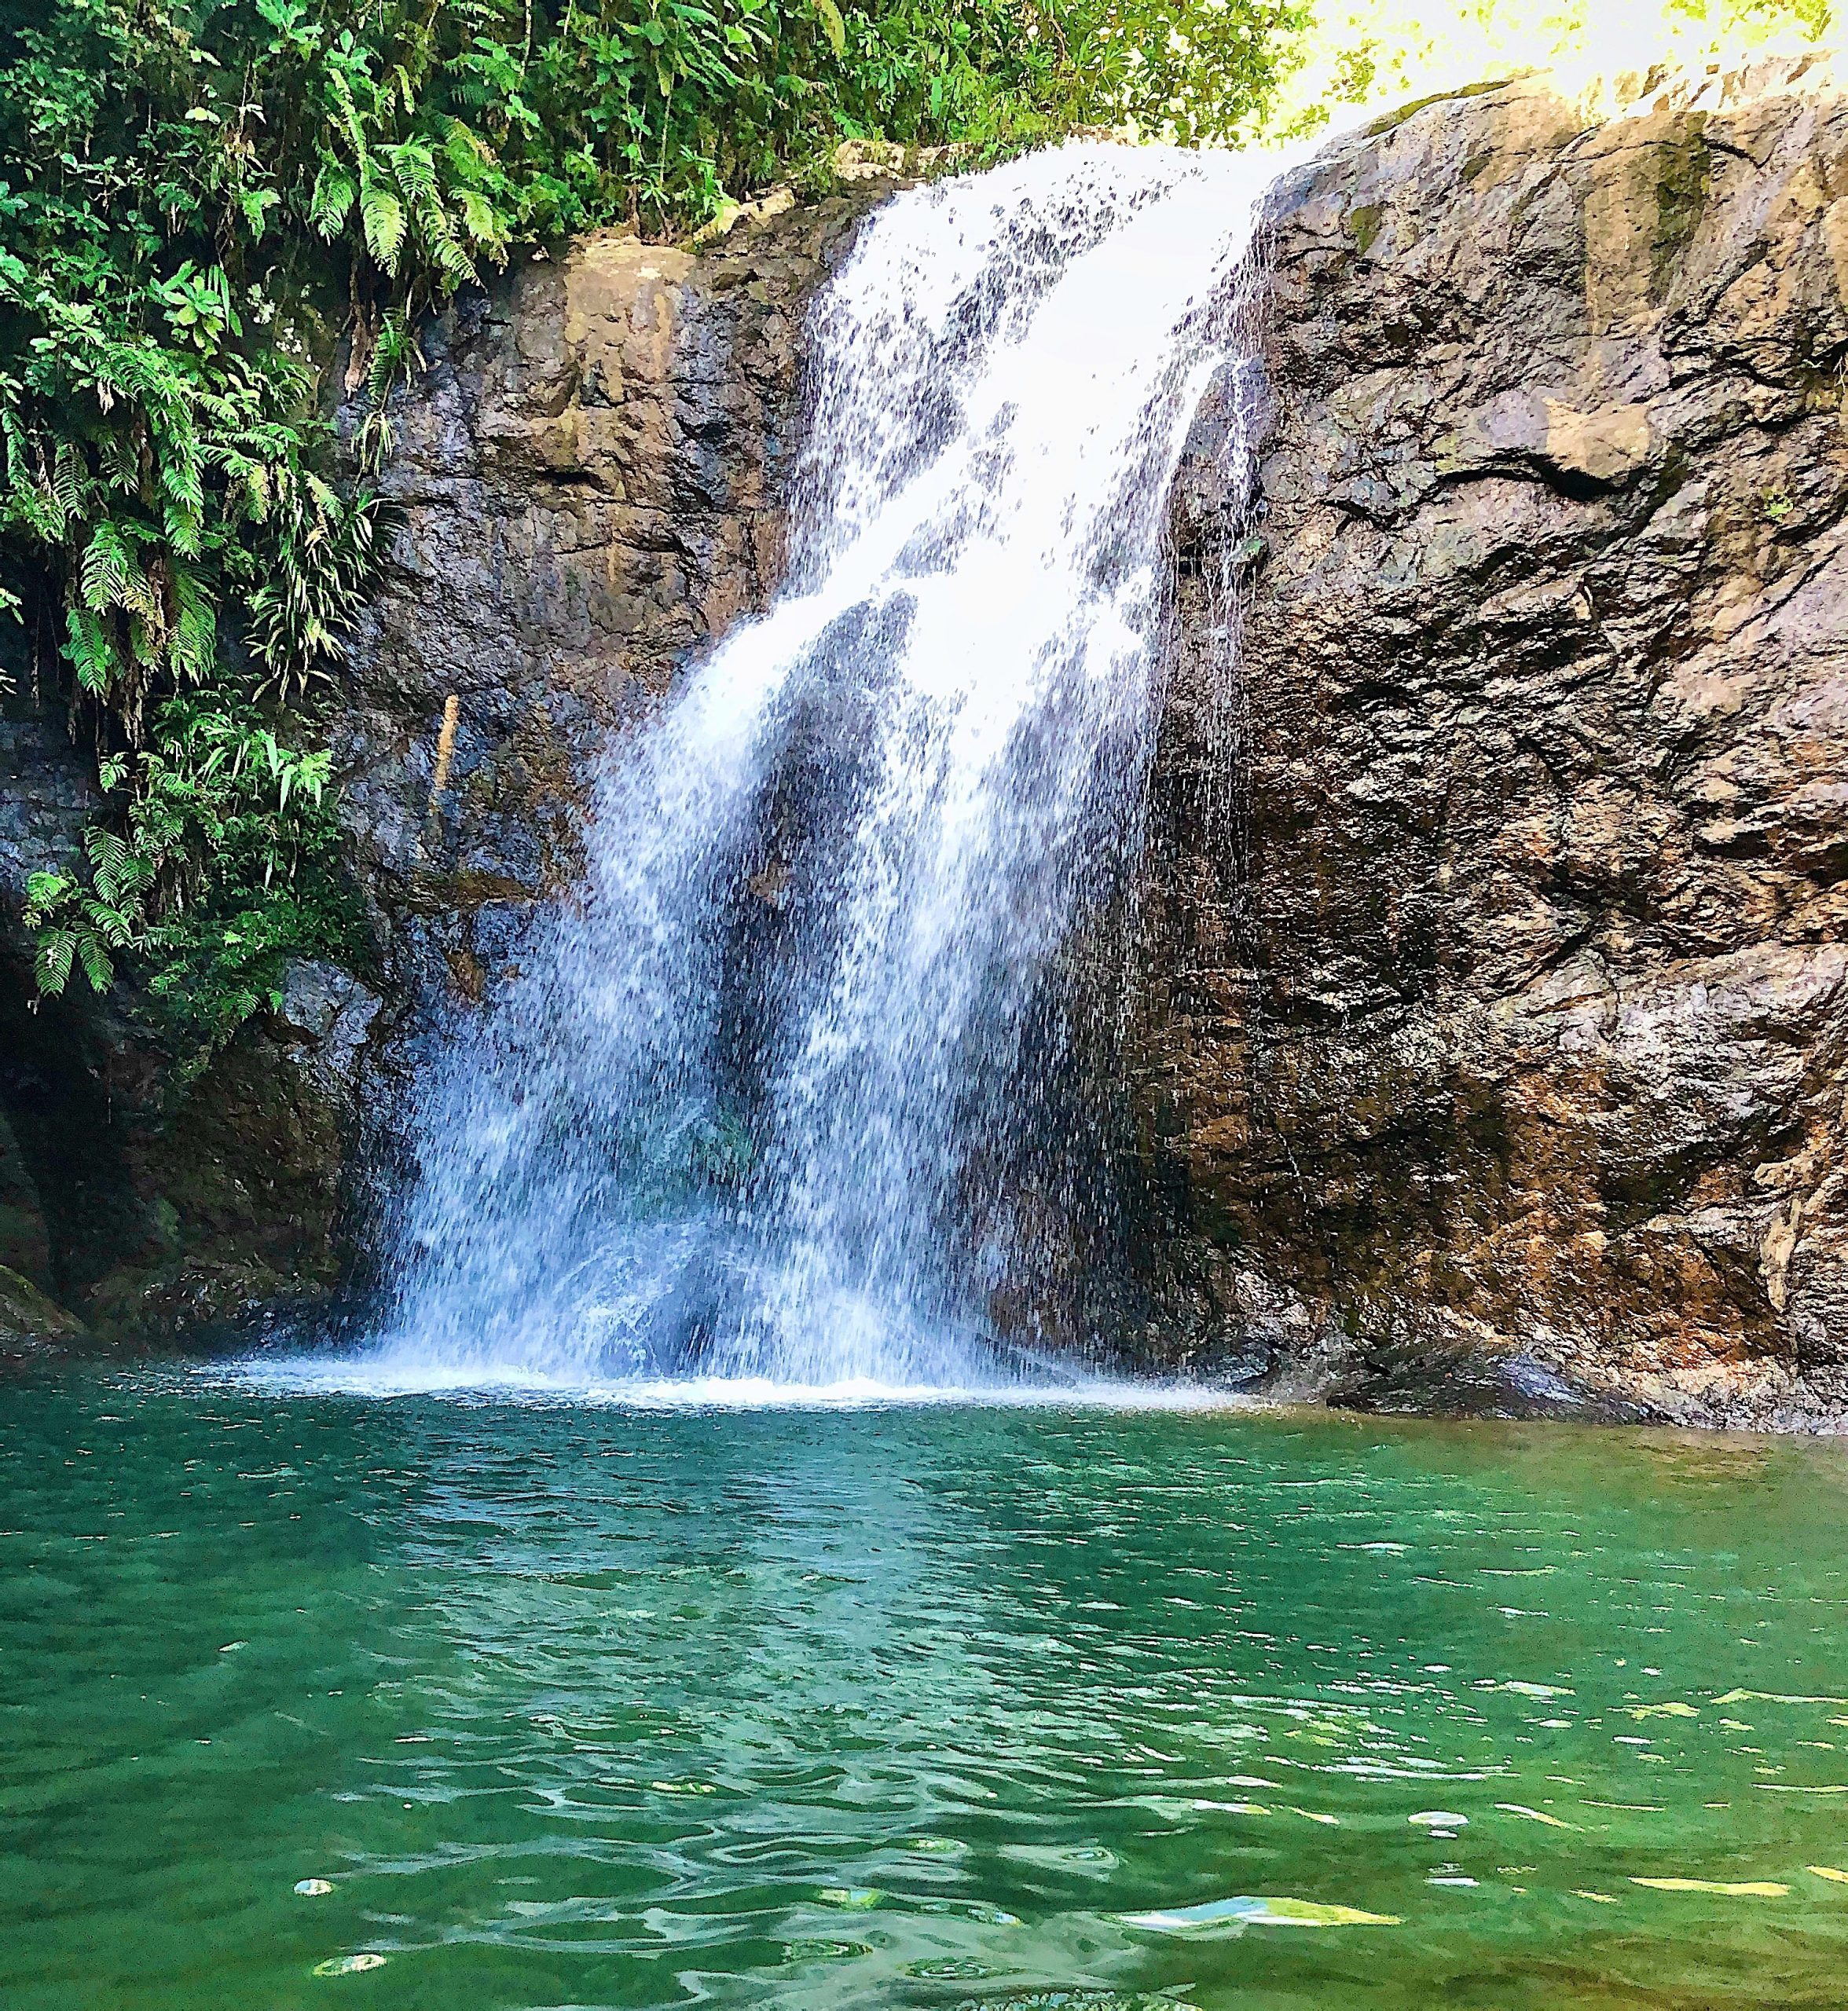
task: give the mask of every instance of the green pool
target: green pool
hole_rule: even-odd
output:
[[[1825,1445],[1276,1416],[972,1408],[708,1412],[265,1394],[185,1376],[8,1389],[0,1440],[0,1997],[12,2011],[284,2011],[284,2007],[941,2006],[1166,1992],[1197,2006],[1490,2011],[1835,2006],[1848,1997],[1848,1449]]]

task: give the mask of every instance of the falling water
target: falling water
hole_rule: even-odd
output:
[[[998,1336],[995,1306],[1034,1261],[1022,1183],[1071,1157],[1054,1093],[1068,1048],[1054,963],[1120,891],[1137,849],[1157,706],[1166,500],[1192,415],[1209,379],[1234,358],[1238,275],[1267,177],[1237,157],[1076,145],[897,196],[878,212],[814,310],[808,447],[794,489],[790,583],[768,614],[736,627],[647,723],[611,749],[590,834],[591,870],[575,903],[537,921],[492,1009],[429,1075],[414,1119],[420,1172],[402,1222],[396,1313],[377,1350],[387,1364],[456,1375],[757,1378],[798,1385],[971,1386],[1022,1372]]]

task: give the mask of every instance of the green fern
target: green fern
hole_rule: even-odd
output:
[[[79,568],[80,586],[86,607],[97,614],[130,605],[135,568],[121,528],[116,522],[105,518],[94,526]]]
[[[54,997],[62,993],[68,982],[77,943],[75,933],[70,929],[41,925],[37,931],[35,966],[35,983],[40,993]]]
[[[339,235],[353,210],[358,191],[354,177],[332,158],[324,156],[313,188],[307,219],[311,228],[324,240],[332,240]]]
[[[499,266],[505,264],[508,250],[510,229],[508,220],[497,211],[490,200],[474,188],[463,188],[455,192],[455,199],[461,217],[463,229],[473,244]]]
[[[121,682],[123,667],[113,638],[94,611],[86,606],[73,604],[68,612],[66,650],[80,689],[94,696],[107,698]]]
[[[75,944],[78,956],[92,991],[99,995],[111,988],[114,980],[114,966],[98,934],[87,930],[76,932]]]
[[[69,525],[83,515],[86,475],[81,451],[75,442],[68,439],[58,441],[54,454],[50,481],[44,493],[55,519],[54,537],[62,537]]]
[[[174,674],[182,683],[203,683],[212,675],[217,654],[216,610],[208,591],[197,573],[176,568],[172,583],[177,617],[172,631],[171,655]]]
[[[387,275],[395,275],[405,234],[405,214],[398,196],[383,180],[363,170],[359,202],[366,248]]]

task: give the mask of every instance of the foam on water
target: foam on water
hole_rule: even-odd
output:
[[[534,919],[501,961],[514,974],[424,1074],[412,1126],[418,1172],[396,1229],[396,1303],[362,1370],[371,1387],[619,1390],[625,1401],[1018,1400],[1038,1381],[1068,1402],[1084,1383],[1023,1368],[998,1334],[1037,1344],[1032,1317],[996,1310],[1033,1302],[1040,1251],[1083,1241],[1098,1155],[1069,1093],[1069,1003],[1058,960],[1122,892],[1137,854],[1158,702],[1166,503],[1203,389],[1236,357],[1239,279],[1271,166],[1212,154],[1080,145],[898,196],[878,212],[815,308],[808,447],[794,488],[789,585],[767,615],[739,625],[610,755],[600,783],[581,896]]]
[[[1250,1408],[1250,1400],[1208,1385],[1091,1375],[957,1385],[895,1385],[862,1377],[823,1384],[805,1384],[755,1376],[698,1375],[576,1382],[535,1372],[408,1364],[399,1361],[294,1356],[193,1369],[189,1376],[194,1386],[224,1386],[284,1396],[354,1396],[377,1400],[431,1397],[482,1402],[656,1410],[852,1410],[886,1407],[948,1406],[1189,1412]]]

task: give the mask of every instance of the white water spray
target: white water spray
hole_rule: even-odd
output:
[[[767,616],[739,625],[647,724],[612,748],[589,837],[592,868],[578,901],[534,925],[515,976],[426,1083],[415,1116],[419,1173],[400,1229],[396,1311],[372,1365],[402,1383],[524,1377],[647,1384],[684,1376],[817,1388],[965,1387],[1006,1379],[992,1308],[1033,1258],[1017,1201],[1024,1168],[1058,1158],[1045,1132],[1065,1041],[1051,965],[1134,863],[1156,721],[1166,501],[1189,423],[1208,380],[1232,357],[1238,276],[1269,174],[1250,161],[1207,154],[1078,145],[896,197],[875,215],[815,310],[811,427],[794,496],[790,584]]]

